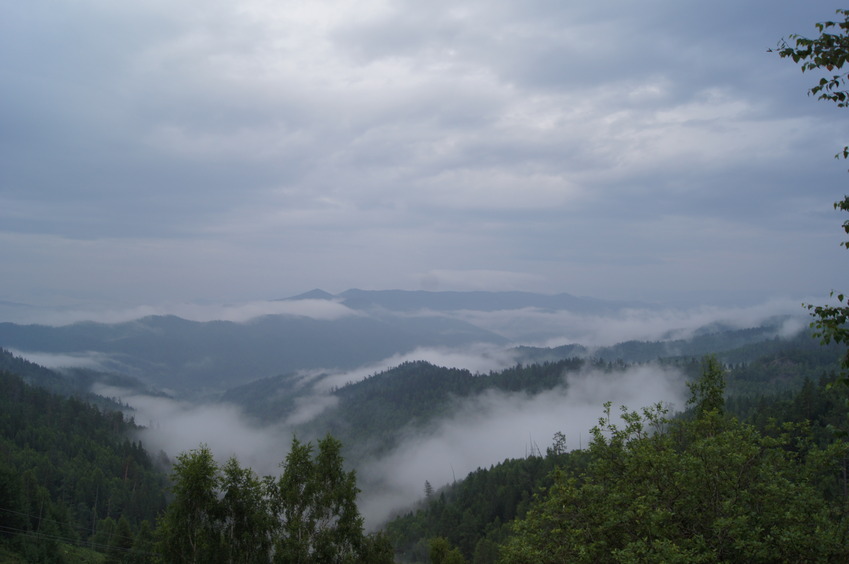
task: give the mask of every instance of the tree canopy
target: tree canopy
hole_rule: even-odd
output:
[[[373,563],[392,562],[393,554],[391,546],[382,535],[366,535],[356,504],[357,489],[355,472],[344,470],[340,442],[329,435],[318,441],[318,452],[314,456],[312,444],[293,439],[290,451],[282,464],[283,471],[278,478],[267,476],[261,479],[249,468],[242,468],[234,457],[221,466],[217,464],[211,451],[205,446],[179,455],[172,471],[173,499],[158,525],[159,552],[165,562],[242,563]]]
[[[845,493],[835,493],[822,485],[835,481],[846,484],[840,470],[849,445],[841,441],[822,448],[810,444],[805,433],[795,434],[793,424],[764,433],[723,413],[722,406],[714,403],[722,386],[713,363],[707,362],[703,379],[694,387],[695,418],[670,419],[660,404],[635,413],[622,407],[620,424],[614,421],[609,403],[589,445],[590,464],[582,474],[557,470],[554,485],[540,497],[525,518],[515,523],[515,534],[501,551],[506,564],[577,562],[834,562],[849,560]]]

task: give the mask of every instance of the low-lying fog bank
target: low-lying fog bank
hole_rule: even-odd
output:
[[[447,416],[428,426],[426,431],[403,431],[400,446],[382,457],[365,460],[357,469],[361,489],[360,508],[370,526],[376,526],[396,511],[413,504],[422,497],[425,480],[437,487],[461,479],[475,469],[497,463],[507,458],[518,458],[545,451],[557,430],[565,433],[569,449],[587,445],[589,429],[596,424],[606,401],[627,405],[634,409],[659,402],[680,407],[683,403],[685,386],[683,376],[677,371],[654,365],[645,365],[616,373],[589,371],[570,376],[568,384],[536,396],[490,392],[455,403]],[[134,394],[119,389],[100,387],[97,393],[118,398],[134,407],[136,422],[148,427],[140,434],[145,446],[154,453],[162,450],[170,457],[205,442],[221,461],[233,455],[261,475],[278,473],[280,463],[286,455],[295,428],[281,424],[259,427],[249,421],[243,412],[234,406],[211,404],[198,405],[165,398]]]

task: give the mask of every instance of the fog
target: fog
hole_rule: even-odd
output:
[[[108,386],[96,386],[93,391],[98,394],[118,399],[134,408],[132,415],[137,424],[146,427],[137,434],[147,450],[153,455],[161,451],[172,459],[179,453],[196,448],[201,444],[209,446],[218,461],[223,462],[232,456],[237,457],[242,464],[251,467],[260,475],[278,473],[278,466],[287,454],[292,436],[291,432],[285,425],[275,425],[260,427],[252,423],[237,406],[208,403],[198,404],[162,397],[155,397]]]
[[[8,348],[4,347],[7,351],[16,356],[26,359],[31,362],[50,369],[79,368],[86,368],[98,370],[108,370],[114,367],[114,363],[107,354],[94,351],[87,351],[76,353],[57,353],[26,351],[22,351],[12,348]]]
[[[458,348],[442,347],[420,347],[408,352],[394,355],[378,362],[347,371],[324,373],[314,386],[317,391],[327,391],[333,388],[358,381],[406,362],[417,361],[426,361],[436,365],[464,369],[476,374],[503,370],[515,364],[515,354],[509,350],[492,344],[479,343]]]
[[[406,507],[422,497],[426,479],[436,488],[460,479],[480,467],[487,467],[508,458],[522,458],[539,449],[543,454],[551,443],[555,432],[560,431],[566,435],[568,449],[587,447],[589,431],[599,420],[606,400],[635,409],[660,402],[672,406],[683,406],[686,388],[683,377],[679,372],[654,366],[642,366],[617,374],[608,374],[592,371],[570,376],[568,385],[535,396],[490,392],[456,405],[453,415],[438,422],[428,432],[408,434],[398,448],[383,458],[365,463],[359,475],[363,496],[360,507],[368,522],[374,524],[382,522],[396,510]]]
[[[606,401],[627,405],[634,409],[659,402],[673,406],[681,406],[685,387],[682,375],[673,370],[647,365],[616,374],[591,371],[569,376],[568,384],[536,396],[492,392],[454,403],[449,416],[434,422],[425,430],[403,430],[399,447],[377,459],[367,459],[357,467],[359,485],[363,491],[358,504],[368,526],[377,527],[396,511],[410,506],[422,497],[425,479],[436,488],[460,479],[479,467],[487,467],[508,458],[520,458],[539,451],[544,453],[556,431],[565,432],[569,449],[587,445],[589,429],[596,424]],[[117,397],[134,408],[136,422],[147,427],[139,433],[141,440],[151,453],[163,451],[171,458],[202,443],[209,445],[219,462],[234,456],[261,475],[280,473],[279,464],[287,455],[295,423],[301,423],[325,409],[333,409],[335,404],[329,395],[319,395],[302,401],[286,423],[262,427],[255,425],[235,406],[212,404],[192,404],[172,399],[129,393],[123,390],[101,386],[94,391],[106,396]]]
[[[741,329],[759,326],[774,317],[790,316],[782,332],[783,336],[791,336],[806,326],[809,320],[801,301],[792,299],[778,299],[754,305],[733,307],[695,306],[687,308],[631,308],[606,314],[602,313],[582,314],[564,310],[545,310],[530,308],[489,312],[464,310],[445,314],[468,322],[524,344],[555,347],[566,344],[579,343],[589,347],[609,346],[631,340],[647,341],[690,338],[699,329],[716,324]],[[822,299],[811,298],[805,302],[822,303]]]
[[[633,340],[684,339],[708,327],[753,328],[779,316],[783,321],[776,334],[789,337],[805,327],[809,319],[799,301],[787,299],[747,307],[635,308],[604,314],[586,314],[530,308],[500,311],[417,312],[413,315],[447,315],[506,336],[513,342],[507,346],[418,347],[351,370],[330,370],[319,367],[298,373],[300,393],[293,409],[278,424],[260,427],[237,406],[183,401],[100,386],[93,391],[119,399],[133,407],[136,422],[146,427],[139,436],[152,454],[163,451],[170,457],[206,443],[221,462],[233,455],[261,475],[279,473],[296,427],[337,406],[338,400],[332,390],[410,361],[425,360],[436,365],[466,369],[477,375],[512,367],[516,360],[510,348],[520,343],[548,346],[577,343],[593,348]],[[370,527],[376,527],[395,512],[410,506],[422,497],[425,480],[437,488],[462,478],[476,469],[545,450],[558,430],[565,433],[569,449],[588,445],[590,428],[597,423],[607,400],[635,409],[660,402],[681,408],[685,395],[684,377],[676,370],[646,364],[614,375],[591,371],[570,375],[568,384],[537,396],[491,392],[453,403],[446,416],[422,429],[401,429],[400,446],[376,459],[354,452],[361,489],[360,508]],[[349,315],[363,315],[335,302],[321,299],[289,302],[257,302],[235,306],[183,306],[158,310],[197,320],[222,319],[243,322],[262,314],[277,313],[331,319]],[[27,359],[49,367],[84,366],[94,368],[109,366],[109,357],[98,353],[48,354],[14,351]]]

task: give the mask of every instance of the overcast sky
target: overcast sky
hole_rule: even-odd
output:
[[[751,302],[773,297],[825,296],[831,289],[847,289],[849,256],[839,248],[842,218],[830,205],[846,193],[847,164],[831,157],[849,141],[849,113],[805,94],[816,78],[767,50],[783,36],[815,33],[814,23],[832,17],[840,4],[817,0],[615,1],[386,1],[148,0],[144,2],[0,0],[0,301],[44,305],[221,302],[285,297],[318,287],[335,293],[345,289],[520,290],[654,301]]]

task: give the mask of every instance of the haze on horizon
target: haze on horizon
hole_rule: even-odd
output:
[[[840,111],[806,95],[815,78],[767,51],[784,36],[815,33],[814,23],[832,17],[839,4],[821,0],[688,3],[665,0],[568,5],[555,2],[432,2],[420,5],[385,2],[160,2],[113,4],[84,0],[65,4],[7,3],[0,19],[0,256],[4,271],[0,302],[66,308],[159,306],[163,304],[252,302],[290,296],[318,287],[334,293],[347,289],[512,290],[688,304],[751,304],[775,298],[816,299],[841,286],[849,275],[838,215],[830,205],[844,194],[846,165],[831,158],[847,141]]]

